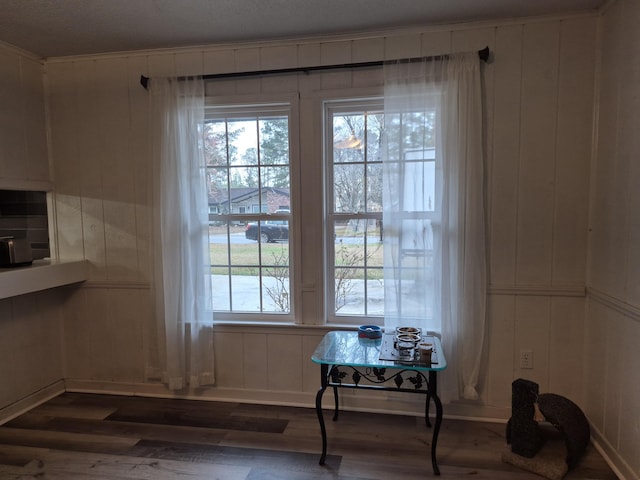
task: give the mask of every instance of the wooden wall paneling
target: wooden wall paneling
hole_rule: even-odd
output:
[[[95,61],[86,60],[74,63],[74,69],[77,85],[76,98],[76,130],[70,134],[74,135],[77,146],[76,155],[78,155],[79,172],[65,172],[69,175],[79,175],[81,184],[81,200],[84,254],[89,263],[89,275],[92,280],[106,279],[106,259],[104,213],[103,170],[108,168],[106,152],[106,136],[100,130],[100,117],[105,113],[100,110],[99,98],[106,93],[97,87],[105,88],[95,69]]]
[[[492,155],[488,160],[488,172],[491,188],[487,193],[489,199],[488,214],[489,262],[488,266],[490,283],[494,285],[515,285],[516,260],[519,170],[522,70],[522,25],[497,28],[495,35],[493,75],[493,90],[500,93],[493,97],[492,136],[489,140],[492,144]]]
[[[175,56],[175,65],[176,75],[181,76],[198,76],[208,73],[203,71],[204,64],[203,53],[201,52],[185,52]]]
[[[514,349],[515,378],[525,378],[537,382],[541,392],[548,391],[549,383],[549,371],[551,366],[549,362],[550,308],[550,297],[540,296],[516,296],[516,319]],[[520,353],[522,349],[529,349],[533,351],[533,369],[520,369]]]
[[[606,359],[604,380],[600,386],[605,391],[604,427],[601,432],[612,446],[617,450],[620,446],[619,441],[621,406],[621,401],[625,394],[625,383],[629,380],[626,361],[621,346],[624,341],[624,335],[625,331],[623,327],[624,317],[617,311],[607,309],[605,313],[605,324],[609,331],[603,346]],[[585,354],[589,354],[588,349]]]
[[[148,302],[145,301],[149,294],[147,289],[139,289],[116,288],[107,290],[103,294],[107,299],[107,307],[108,311],[107,320],[113,340],[113,351],[111,363],[111,378],[125,381],[142,382],[145,378],[145,351],[143,343],[143,327],[150,317],[150,313],[148,309]]]
[[[149,93],[139,83],[140,74],[148,76],[147,57],[127,57],[127,94],[129,118],[128,149],[126,156],[132,177],[133,187],[133,200],[135,225],[136,269],[138,280],[150,281],[152,277],[152,266],[150,256],[150,248],[152,221],[152,193],[151,189],[152,167],[153,160],[150,149],[149,112]]]
[[[516,300],[514,296],[508,295],[490,295],[488,302],[488,309],[489,327],[486,339],[486,375],[481,394],[487,405],[501,407],[509,407],[511,403],[511,384],[514,379],[514,374],[516,367],[517,354],[514,347],[516,320]]]
[[[373,37],[369,38],[354,39],[351,43],[352,59],[353,63],[361,63],[375,61],[379,61],[384,59],[385,45],[385,39],[381,37]]]
[[[297,49],[297,63],[298,67],[304,67],[315,66],[320,65],[322,48],[322,44],[313,42],[311,43],[302,43],[298,44]]]
[[[452,32],[449,30],[433,31],[425,32],[421,34],[421,56],[431,56],[450,53],[452,52],[452,38],[451,40]]]
[[[4,366],[0,371],[0,381],[4,387],[0,391],[0,409],[12,403],[17,399],[13,386],[15,368],[13,364],[17,361],[14,351],[15,345],[13,328],[14,322],[11,310],[11,298],[0,300],[0,340],[0,364]]]
[[[210,74],[227,73],[236,71],[235,64],[235,52],[231,49],[225,49],[221,50],[206,51],[203,56],[203,74]],[[209,96],[231,94],[235,93],[236,81],[232,80],[220,80],[208,81],[205,86],[206,95]]]
[[[640,473],[640,459],[637,453],[640,449],[640,415],[638,415],[638,407],[640,403],[640,384],[637,380],[636,374],[640,371],[640,355],[638,355],[638,345],[640,345],[640,326],[637,320],[627,317],[620,319],[621,341],[619,345],[624,364],[620,373],[621,390],[625,393],[621,396],[620,407],[620,421],[619,444],[618,448],[620,455],[628,461],[632,470]]]
[[[316,65],[335,65],[346,64],[352,62],[351,47],[351,41],[337,41],[321,43],[320,50],[320,63]],[[321,80],[321,89],[330,89],[347,88],[351,86],[352,80],[352,72],[349,68],[344,70],[339,70],[320,72]]]
[[[298,60],[297,56],[298,52],[297,45],[293,44],[286,45],[272,45],[260,48],[260,60],[261,68],[265,70],[281,69],[294,68],[298,66]]]
[[[92,379],[92,374],[95,354],[90,339],[90,331],[94,320],[93,316],[85,316],[85,296],[87,289],[81,289],[71,293],[66,287],[68,296],[62,308],[63,313],[64,375],[65,379]]]
[[[261,61],[260,48],[254,47],[248,47],[244,48],[235,49],[235,66],[237,72],[257,71],[261,69]],[[241,94],[252,94],[260,92],[261,84],[261,79],[258,77],[249,77],[236,82],[236,93]]]
[[[77,114],[75,98],[76,85],[73,62],[48,64],[46,68],[49,87],[48,100],[49,106],[50,154],[52,161],[53,180],[55,181],[55,216],[51,220],[54,225],[56,251],[51,253],[61,260],[72,260],[84,258],[80,188],[80,162],[77,154],[76,133],[76,118]]]
[[[640,153],[640,141],[637,134],[637,126],[640,122],[640,94],[637,89],[640,84],[640,33],[637,22],[640,21],[640,6],[635,2],[625,2],[623,7],[624,15],[624,22],[616,29],[620,31],[621,41],[618,47],[624,71],[620,73],[620,102],[619,129],[616,133],[619,140],[618,151],[621,162],[626,162],[627,170],[626,187],[627,195],[625,207],[626,213],[626,231],[622,230],[620,234],[626,234],[626,259],[625,263],[626,275],[624,290],[624,300],[633,306],[640,306],[640,242],[640,217],[637,212],[640,204],[640,167],[637,160]]]
[[[17,336],[12,337],[14,341],[19,341],[22,345],[14,346],[18,364],[18,370],[14,370],[13,374],[29,383],[31,391],[38,390],[63,378],[62,355],[62,328],[60,312],[58,305],[62,294],[57,290],[46,290],[29,295],[21,295],[12,299],[12,312],[17,322],[16,326],[20,332]]]
[[[557,110],[559,22],[538,23],[524,25],[523,39],[522,88],[521,95],[521,143],[519,173],[519,185],[517,241],[517,284],[549,284],[551,280],[551,264],[553,233],[553,204],[557,133]]]
[[[235,54],[233,50],[229,48],[217,50],[208,50],[203,53],[203,74],[211,74],[226,73],[235,71]]]
[[[34,388],[33,381],[30,376],[34,373],[38,374],[36,370],[39,366],[34,358],[38,355],[37,351],[33,356],[29,355],[34,340],[37,334],[29,335],[29,331],[33,326],[20,310],[20,305],[24,299],[19,297],[14,297],[9,300],[9,317],[2,319],[5,324],[5,332],[10,342],[8,351],[12,353],[12,358],[8,364],[11,368],[10,373],[11,376],[9,384],[12,386],[9,390],[14,397],[14,400],[22,398],[33,392]]]
[[[8,179],[23,179],[27,178],[25,140],[25,113],[24,109],[25,93],[22,83],[20,64],[20,56],[15,53],[0,47],[0,144],[2,148],[0,155],[1,177]]]
[[[289,93],[298,91],[298,81],[299,75],[293,74],[281,75],[276,74],[272,75],[267,75],[262,77],[260,82],[261,92],[266,94],[279,93],[287,94]]]
[[[268,385],[270,390],[283,391],[302,391],[302,335],[276,334],[270,334],[267,339],[268,351]]]
[[[312,361],[311,357],[315,351],[323,336],[322,334],[307,334],[302,336],[302,357],[301,361],[302,367],[302,390],[305,392],[317,392],[320,387],[320,366]]]
[[[82,308],[81,321],[88,323],[87,336],[86,341],[90,347],[89,356],[91,360],[90,377],[83,377],[95,380],[106,380],[111,381],[116,378],[114,366],[116,361],[116,356],[120,355],[117,338],[121,334],[116,327],[117,323],[112,317],[113,312],[110,303],[110,298],[106,289],[100,288],[86,288],[84,294]]]
[[[595,37],[596,19],[592,17],[563,21],[561,25],[560,61],[558,87],[558,117],[555,177],[552,283],[556,285],[583,284],[585,280],[588,209],[589,183],[593,122],[593,108],[595,57]]]
[[[47,145],[45,112],[44,73],[42,62],[24,57],[21,62],[23,89],[25,93],[24,100],[24,120],[27,178],[31,180],[50,181],[50,172]]]
[[[475,28],[451,31],[451,36],[452,52],[477,51],[488,46],[491,49],[493,49],[495,38],[496,27],[481,27]]]
[[[161,53],[157,54],[150,54],[148,57],[148,69],[150,77],[157,76],[177,76],[175,60],[176,54],[172,53]]]
[[[243,361],[245,355],[242,350],[244,346],[242,333],[216,332],[214,328],[214,341],[215,369],[216,387],[227,388],[242,388],[244,385],[243,374],[244,370]]]
[[[306,219],[304,228],[300,229],[302,251],[300,268],[302,272],[300,276],[303,287],[314,287],[321,290],[323,263],[321,256],[311,253],[321,251],[323,239],[322,220],[322,202],[318,200],[323,198],[323,182],[318,180],[323,178],[322,157],[322,141],[320,133],[322,129],[322,105],[318,100],[303,96],[300,100],[300,115],[305,121],[301,122],[300,137],[300,175],[298,179],[300,183],[300,191],[305,193],[303,201],[300,205],[300,213],[297,217],[299,221]]]
[[[262,333],[245,333],[242,335],[243,341],[242,358],[236,359],[241,362],[243,366],[243,388],[251,389],[268,390],[268,356],[267,335]],[[233,358],[226,358],[225,362],[234,362]]]
[[[617,26],[622,23],[622,9],[614,5],[607,13],[601,21],[602,30],[600,67],[598,72],[599,80],[597,135],[596,163],[592,173],[591,199],[590,252],[590,281],[593,287],[622,299],[625,281],[621,273],[626,271],[625,252],[618,229],[619,225],[619,210],[624,199],[623,187],[615,182],[621,178],[628,178],[625,171],[620,172],[618,145],[620,98],[620,84],[624,75],[621,70],[623,46]]]
[[[585,336],[583,357],[584,361],[584,374],[583,381],[585,413],[596,429],[602,432],[604,428],[605,402],[606,391],[604,387],[608,359],[607,350],[608,343],[607,338],[610,333],[607,323],[606,307],[594,300],[588,300],[587,315],[585,322]],[[587,352],[599,352],[599,355],[587,355]]]
[[[104,147],[104,152],[101,183],[104,197],[103,205],[105,244],[106,276],[110,279],[137,279],[138,255],[136,241],[135,179],[133,165],[130,159],[130,134],[131,130],[127,64],[125,57],[118,58],[101,60],[95,63],[96,75],[102,93],[97,99],[99,115],[95,119],[101,133],[101,143]]]
[[[585,319],[585,300],[581,297],[558,297],[551,297],[551,312],[549,342],[549,382],[548,391],[554,393],[566,396],[580,405],[584,405],[583,390],[584,354],[585,335],[584,331]]]
[[[421,55],[422,39],[420,33],[409,33],[407,34],[397,34],[385,36],[384,41],[384,60],[392,60],[406,58],[420,57]]]
[[[376,61],[382,60],[384,56],[385,42],[383,38],[378,37],[366,38],[353,40],[351,45],[352,55],[352,62],[357,63]],[[383,68],[362,68],[354,69],[352,73],[352,82],[354,87],[362,87],[379,86],[383,85]]]
[[[12,338],[19,343],[14,354],[18,357],[17,368],[13,373],[18,378],[24,392],[31,393],[40,389],[62,378],[61,357],[61,347],[59,329],[59,320],[56,314],[56,310],[46,299],[46,292],[39,292],[32,295],[24,295],[12,298],[13,314],[19,323],[16,327],[20,333]],[[43,311],[48,312],[43,315]]]

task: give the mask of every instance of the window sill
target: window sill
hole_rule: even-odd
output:
[[[11,268],[0,268],[0,299],[8,298],[75,283],[85,281],[87,277],[87,264],[86,260],[67,262],[61,262],[50,260],[35,260],[31,266]]]

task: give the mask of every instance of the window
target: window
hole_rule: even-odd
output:
[[[326,244],[327,267],[326,282],[328,321],[352,322],[362,322],[362,317],[380,321],[384,313],[382,196],[382,168],[381,155],[384,121],[381,99],[364,101],[334,101],[325,103],[325,132],[329,133],[325,139],[326,201],[325,205],[327,238]]]
[[[210,214],[210,260],[214,286],[213,307],[219,318],[242,319],[251,314],[267,314],[289,316],[292,312],[290,249],[289,227],[291,223],[290,204],[290,106],[286,104],[226,107],[222,108],[211,107],[207,109],[205,130],[209,208],[218,214]]]

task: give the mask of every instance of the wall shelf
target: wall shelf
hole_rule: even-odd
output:
[[[0,299],[3,299],[53,288],[80,282],[87,280],[87,260],[61,262],[50,260],[35,260],[31,266],[12,268],[0,268]]]

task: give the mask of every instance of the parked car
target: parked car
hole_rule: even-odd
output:
[[[259,241],[262,243],[266,243],[284,240],[288,240],[289,230],[288,221],[282,220],[268,220],[260,222],[260,228],[258,228],[258,223],[253,222],[248,224],[245,231],[245,236],[247,239]]]

